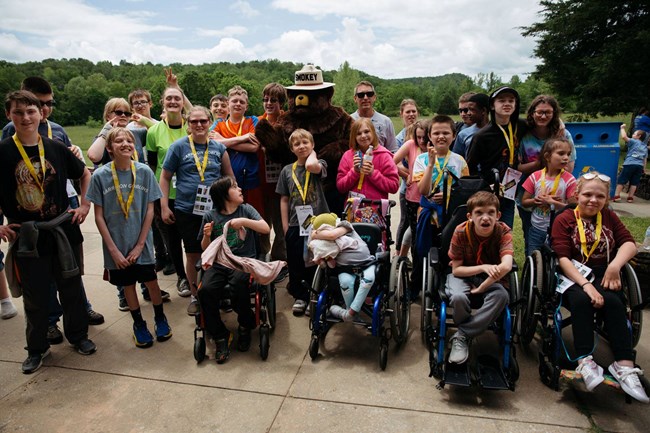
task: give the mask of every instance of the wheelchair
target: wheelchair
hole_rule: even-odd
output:
[[[276,290],[274,282],[264,285],[258,283],[250,276],[249,281],[250,304],[255,316],[255,325],[259,332],[259,342],[260,356],[262,360],[267,360],[270,346],[270,337],[276,326]],[[195,317],[194,342],[193,352],[195,360],[200,363],[206,358],[206,341],[205,320],[200,308],[198,313]],[[198,290],[200,291],[203,283],[202,279],[204,272],[199,261],[197,268],[198,273],[197,278],[199,282]],[[229,293],[233,288],[227,283],[224,288],[224,293]]]
[[[429,351],[430,376],[440,380],[438,388],[442,389],[446,384],[467,387],[473,382],[486,389],[506,389],[513,390],[519,377],[519,368],[516,356],[515,342],[520,329],[520,312],[522,305],[517,266],[515,262],[507,278],[508,283],[509,301],[498,321],[490,327],[497,334],[501,351],[500,358],[483,353],[476,361],[477,367],[473,375],[468,362],[459,365],[446,362],[446,335],[449,327],[454,327],[453,317],[448,306],[449,300],[445,290],[447,276],[451,271],[447,254],[453,233],[458,225],[467,220],[467,210],[466,201],[474,193],[482,190],[493,191],[492,185],[499,185],[498,172],[494,172],[494,184],[475,178],[455,178],[457,187],[451,189],[450,197],[444,217],[445,225],[437,240],[423,259],[423,270],[421,294],[421,339]],[[443,198],[444,203],[447,199],[447,191],[446,182],[450,182],[453,175],[444,178],[445,184]],[[472,309],[479,308],[482,303],[479,299],[472,299]]]
[[[522,290],[524,297],[524,303],[520,341],[523,346],[528,346],[538,332],[540,337],[539,346],[539,374],[542,382],[550,388],[559,391],[562,375],[572,376],[566,371],[575,370],[577,363],[567,358],[562,337],[562,330],[571,324],[571,316],[563,317],[560,307],[562,295],[557,292],[559,263],[556,254],[548,244],[544,244],[540,250],[536,250],[526,258],[522,273]],[[635,271],[627,262],[621,270],[622,291],[626,300],[628,328],[631,334],[633,349],[639,343],[642,329],[642,311],[649,301],[643,302],[640,286]],[[600,315],[596,314],[595,319],[597,336],[608,339]],[[650,389],[647,379],[640,377],[645,388]],[[626,394],[626,401],[631,403],[631,397]],[[634,358],[637,352],[633,350]]]
[[[371,254],[376,257],[375,281],[368,295],[372,303],[365,302],[357,319],[352,323],[364,327],[379,340],[379,365],[383,371],[387,366],[389,342],[392,338],[398,347],[406,341],[410,322],[410,304],[408,300],[408,292],[409,276],[407,262],[402,258],[396,257],[391,260],[389,247],[392,243],[390,231],[390,209],[396,204],[391,199],[388,203],[388,211],[385,216],[385,224],[380,225],[361,222],[352,222],[354,229],[367,244]],[[314,275],[309,306],[311,337],[308,353],[313,361],[317,358],[320,346],[332,326],[341,320],[329,316],[329,309],[334,304],[344,305],[339,287],[338,274],[341,270],[356,274],[355,293],[359,284],[362,268],[336,266],[336,268],[318,267]],[[381,201],[362,199],[361,202],[373,205],[381,205]]]

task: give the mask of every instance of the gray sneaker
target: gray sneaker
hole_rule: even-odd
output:
[[[299,299],[296,299],[294,305],[293,303],[292,312],[294,316],[301,316],[305,314],[305,310],[307,309],[307,302],[303,300]]]
[[[185,278],[180,278],[177,282],[177,287],[178,295],[182,297],[187,297],[191,295],[191,292],[189,283],[187,279]]]
[[[640,381],[639,376],[644,374],[641,369],[634,367],[630,367],[620,366],[616,361],[607,368],[612,375],[619,383],[624,392],[641,402],[645,403],[649,403],[650,401],[643,386]]]
[[[200,309],[198,301],[193,295],[192,297],[189,304],[187,308],[187,314],[193,316],[198,315],[200,311]]]
[[[469,354],[469,341],[467,337],[461,334],[458,334],[451,338],[451,352],[448,361],[451,363],[461,364],[467,361]]]

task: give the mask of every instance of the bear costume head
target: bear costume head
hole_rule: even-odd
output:
[[[290,151],[288,139],[292,132],[299,128],[309,131],[314,138],[315,150],[319,158],[325,160],[327,164],[327,176],[323,181],[324,192],[328,196],[337,194],[336,187],[336,177],[339,161],[344,153],[349,147],[349,141],[352,118],[340,107],[331,106],[331,102],[334,92],[334,83],[324,82],[321,70],[308,63],[299,71],[295,73],[295,85],[287,87],[288,99],[288,110],[280,116],[276,124],[272,125],[265,120],[261,120],[256,127],[256,136],[266,151],[266,154],[271,161],[285,165],[295,161],[295,155]],[[335,212],[342,207],[343,199],[340,206],[327,200],[331,210]]]

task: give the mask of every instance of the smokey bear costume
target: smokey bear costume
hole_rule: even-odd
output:
[[[256,136],[265,149],[270,160],[285,165],[294,162],[296,158],[289,148],[289,137],[294,130],[301,128],[307,130],[313,135],[317,156],[327,162],[327,176],[323,181],[323,187],[330,211],[340,215],[346,198],[336,190],[336,178],[339,162],[343,154],[349,147],[349,141],[352,118],[340,107],[332,106],[331,102],[334,92],[334,83],[323,82],[322,71],[307,63],[300,71],[295,72],[295,85],[287,87],[288,99],[288,111],[281,115],[274,126],[262,119],[256,127]]]

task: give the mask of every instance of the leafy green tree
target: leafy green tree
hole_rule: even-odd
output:
[[[534,54],[542,60],[536,71],[538,76],[548,82],[562,99],[575,97],[577,109],[590,114],[601,113],[607,115],[633,110],[638,106],[647,104],[650,93],[650,81],[647,74],[650,69],[650,57],[647,52],[647,45],[650,38],[650,6],[647,0],[541,0],[542,20],[522,29],[524,36],[535,38],[537,43]]]
[[[334,94],[332,101],[333,105],[340,106],[344,108],[346,112],[353,113],[357,108],[353,98],[354,94],[354,89],[356,85],[361,79],[359,72],[351,67],[347,61],[345,61],[334,75],[333,82],[336,84]]]

